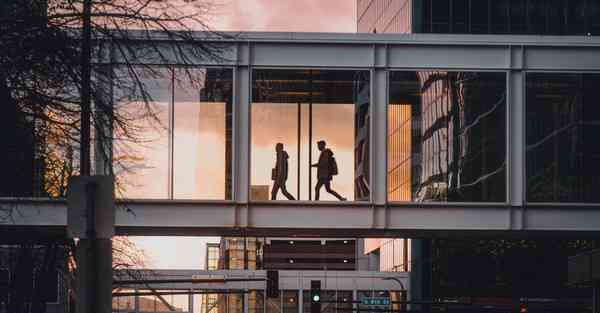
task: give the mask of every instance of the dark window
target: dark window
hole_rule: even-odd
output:
[[[0,268],[0,303],[7,303],[8,299],[8,295],[10,280],[10,274],[8,270],[6,269]]]
[[[51,270],[43,272],[36,270],[34,277],[34,285],[36,289],[39,293],[42,302],[53,303],[58,303],[58,291],[59,286],[58,279],[58,272],[55,270]]]
[[[470,12],[471,16],[471,33],[478,34],[489,33],[489,0],[472,0],[470,4],[471,4],[471,8]]]
[[[491,33],[498,34],[503,34],[509,32],[509,0],[492,0],[491,3]]]
[[[527,3],[527,9],[528,27],[529,33],[537,34],[545,32],[546,19],[545,8],[547,1],[543,0],[528,0]]]
[[[450,32],[449,21],[449,0],[432,0],[432,33],[446,33]]]
[[[566,2],[567,20],[568,34],[575,35],[581,35],[585,34],[585,0],[568,0]]]
[[[587,11],[590,16],[589,20],[590,22],[590,28],[589,32],[593,35],[599,35],[600,33],[600,2],[596,1],[592,1],[588,2],[588,7]]]
[[[600,194],[597,190],[600,183],[600,147],[597,143],[597,135],[600,131],[600,108],[597,104],[597,91],[600,86],[600,74],[551,74],[528,74],[527,79],[526,139],[527,177],[527,200],[535,202],[600,202]]]
[[[432,0],[424,0],[422,3],[422,13],[423,21],[422,19],[423,28],[423,32],[426,33],[432,33]]]
[[[542,34],[557,35],[564,35],[567,33],[566,24],[566,4],[564,0],[556,0],[544,1],[536,0],[539,4],[535,11],[530,12],[535,15],[535,19],[531,19],[537,23],[530,25],[530,32],[537,34],[544,33]]]
[[[453,0],[452,3],[452,33],[468,33],[469,29],[468,30],[469,16],[469,0]]]
[[[526,0],[510,0],[510,33],[517,34],[522,34],[527,32],[526,11]]]

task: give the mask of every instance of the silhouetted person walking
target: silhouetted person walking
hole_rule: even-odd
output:
[[[276,200],[277,194],[280,188],[284,196],[291,200],[296,200],[287,190],[285,185],[288,177],[288,160],[289,156],[285,150],[283,150],[283,143],[276,143],[276,161],[275,168],[272,169],[272,180],[274,181],[273,186],[271,193],[271,200]]]
[[[326,142],[322,140],[317,142],[318,148],[321,152],[319,158],[318,163],[310,165],[313,167],[317,167],[317,177],[318,181],[315,187],[315,200],[319,200],[321,187],[324,185],[327,192],[331,194],[341,201],[346,201],[347,199],[343,197],[336,192],[331,188],[331,181],[334,175],[338,174],[337,164],[333,156],[333,153],[330,149],[326,148]]]

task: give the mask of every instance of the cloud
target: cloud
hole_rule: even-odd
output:
[[[310,32],[356,32],[356,16],[355,1],[351,0],[225,0],[218,0],[214,8],[211,24],[216,30],[241,31],[277,31]]]

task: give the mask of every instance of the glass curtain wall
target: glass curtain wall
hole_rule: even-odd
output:
[[[506,195],[506,72],[493,72],[400,71],[389,74],[388,135],[388,199],[392,201],[415,202],[505,202]]]
[[[369,114],[370,96],[369,71],[341,70],[303,70],[262,69],[253,71],[251,121],[251,200],[332,200],[367,201],[370,195],[369,174]]]
[[[145,67],[119,68],[115,82],[115,110],[116,114],[114,148],[114,171],[117,178],[117,196],[124,198],[162,199],[231,199],[231,126],[232,70],[222,68],[191,68]]]
[[[113,160],[113,170],[116,178],[116,195],[125,198],[167,199],[169,195],[169,121],[172,92],[172,72],[170,68],[162,67],[150,68],[144,67],[118,69],[115,81],[114,104],[116,115],[115,121],[121,119],[123,123],[115,122],[114,127]]]
[[[596,142],[600,127],[600,108],[597,104],[597,93],[600,82],[600,74],[548,73],[528,73],[526,80],[526,148],[527,200],[533,202],[600,202],[600,195],[596,189],[600,182],[600,147]]]
[[[421,25],[414,25],[413,30],[429,33],[521,34],[570,35],[595,35],[600,33],[600,2],[593,0],[451,0],[423,0],[421,6],[415,6],[416,14],[421,17]]]

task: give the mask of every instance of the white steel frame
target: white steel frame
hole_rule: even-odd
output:
[[[196,60],[195,65],[233,67],[234,74],[232,159],[233,199],[225,201],[155,200],[120,200],[117,205],[129,207],[135,214],[118,209],[116,226],[118,234],[155,235],[250,235],[289,236],[296,235],[382,237],[415,236],[435,234],[526,236],[552,234],[583,236],[598,236],[600,229],[600,204],[526,203],[525,196],[525,78],[527,72],[600,72],[600,39],[594,37],[489,35],[381,34],[283,33],[242,33],[228,41],[223,54],[226,61]],[[333,202],[283,201],[249,202],[250,168],[250,138],[251,73],[254,68],[362,69],[371,71],[371,201],[344,203]],[[499,71],[507,73],[507,195],[504,203],[400,203],[387,201],[387,161],[387,137],[388,73],[395,70]],[[19,214],[13,214],[9,221],[0,221],[0,231],[35,228],[63,231],[66,221],[66,208],[62,200],[26,199],[0,199],[0,205],[17,208]],[[114,57],[97,62],[119,65],[119,60]],[[170,44],[162,39],[157,32],[157,43]],[[145,41],[131,43],[144,49]],[[169,65],[176,65],[176,58]]]

